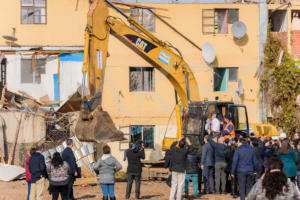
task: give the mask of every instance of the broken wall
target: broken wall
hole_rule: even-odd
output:
[[[2,111],[0,114],[0,151],[6,163],[15,165],[24,166],[27,155],[27,151],[34,145],[38,142],[43,141],[46,135],[46,125],[44,115],[43,113],[31,113],[18,111],[14,111],[6,112]]]

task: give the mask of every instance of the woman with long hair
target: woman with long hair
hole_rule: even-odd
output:
[[[288,179],[283,171],[283,163],[279,158],[273,157],[268,160],[267,166],[268,170],[256,183],[252,188],[248,195],[248,200],[292,200],[296,199],[299,195],[298,191],[294,183],[293,183]]]
[[[62,200],[67,200],[68,184],[70,177],[70,168],[67,162],[63,161],[61,156],[59,152],[55,152],[52,159],[50,164],[47,165],[47,171],[49,179],[50,187],[50,192],[52,195],[52,200],[57,200],[60,194]]]
[[[285,139],[279,143],[280,146],[278,154],[277,153],[278,158],[280,158],[284,164],[283,170],[288,178],[290,178],[295,184],[295,179],[297,175],[297,165],[296,167],[297,158],[296,154],[293,148],[292,149],[290,145],[288,139]]]

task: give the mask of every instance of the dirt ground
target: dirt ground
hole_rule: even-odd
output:
[[[27,195],[27,184],[24,179],[19,181],[7,182],[0,182],[0,200],[25,200]],[[167,200],[169,196],[170,188],[163,182],[156,182],[146,181],[142,182],[141,189],[141,196],[143,199],[160,200]],[[74,194],[77,199],[97,200],[102,199],[102,195],[101,190],[99,185],[95,185],[86,187],[80,186],[74,186]],[[115,186],[116,199],[125,199],[126,182],[117,182]],[[203,195],[195,199],[202,199],[223,200],[232,199],[230,195]],[[51,197],[45,188],[45,195],[44,200],[51,200]],[[134,197],[134,185],[131,196]],[[192,189],[190,186],[190,192]],[[48,185],[45,187],[48,188]]]

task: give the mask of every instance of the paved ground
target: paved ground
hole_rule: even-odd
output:
[[[6,182],[0,182],[0,200],[25,200],[27,193],[27,184],[24,179],[20,181]],[[142,182],[141,192],[143,199],[160,200],[166,200],[168,199],[170,188],[163,182]],[[102,199],[102,194],[99,185],[95,185],[93,186],[89,186],[85,187],[79,186],[75,186],[74,189],[75,197],[79,200],[79,199],[96,200]],[[125,194],[126,182],[118,182],[115,187],[117,200],[121,199],[125,199]],[[230,195],[205,195],[196,199],[210,199],[215,200],[232,199]],[[49,200],[52,198],[45,189],[45,200]],[[132,193],[133,198],[135,193]]]

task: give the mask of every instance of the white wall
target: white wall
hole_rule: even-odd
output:
[[[7,88],[12,91],[22,91],[27,93],[37,99],[43,96],[48,95],[50,100],[54,100],[54,85],[53,74],[58,73],[58,60],[57,56],[50,55],[46,55],[46,73],[41,75],[41,84],[31,83],[21,83],[21,58],[31,58],[31,56],[20,55],[16,54],[17,55],[6,55],[7,61]],[[69,96],[74,93],[80,84],[82,79],[82,74],[81,70],[82,66],[82,62],[69,62],[61,62],[60,67],[60,99],[62,102],[68,99]]]

